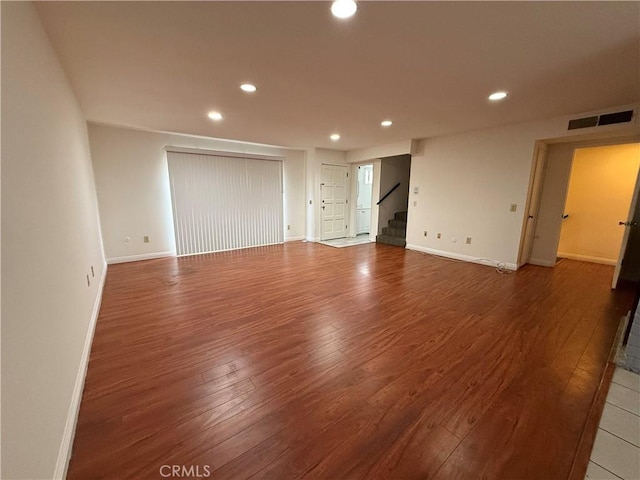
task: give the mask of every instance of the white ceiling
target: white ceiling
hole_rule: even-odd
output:
[[[294,147],[323,147],[347,150],[412,138],[421,138],[632,103],[640,100],[640,2],[436,2],[360,1],[357,16],[345,21],[331,17],[330,2],[42,2],[37,8],[89,121]],[[502,103],[489,103],[486,95],[501,88],[511,93]],[[254,82],[260,90],[250,96],[239,89],[240,83]],[[219,110],[226,118],[216,124],[205,116],[209,110]],[[389,118],[395,122],[391,128],[382,128],[379,121]],[[343,138],[332,143],[327,136],[337,131]]]

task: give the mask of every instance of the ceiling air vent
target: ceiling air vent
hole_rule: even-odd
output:
[[[632,118],[633,114],[633,110],[626,110],[628,111],[619,112],[608,114],[600,115],[598,125],[608,125],[613,124],[630,122]]]
[[[630,122],[633,116],[633,110],[628,110],[626,111],[618,112],[597,116],[593,116],[570,120],[568,124],[568,130],[570,130],[614,124]]]
[[[598,125],[598,116],[590,116],[592,117],[587,117],[579,119],[570,120],[568,126],[568,130],[578,129],[582,128],[593,127]]]

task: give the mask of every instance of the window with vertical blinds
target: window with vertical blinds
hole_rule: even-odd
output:
[[[284,242],[282,161],[247,157],[227,156],[219,154],[184,153],[167,149],[177,255],[189,255],[280,243]]]

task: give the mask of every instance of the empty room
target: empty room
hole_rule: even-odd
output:
[[[152,479],[175,478],[250,479],[640,479],[640,180],[640,2],[415,2],[337,0],[331,1],[109,2],[1,2],[1,479]]]

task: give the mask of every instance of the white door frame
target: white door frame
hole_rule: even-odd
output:
[[[358,167],[365,165],[373,165],[373,175],[371,215],[369,239],[373,242],[377,234],[378,218],[379,208],[376,204],[379,198],[380,172],[380,159],[373,159],[371,160],[351,164],[351,169],[350,174],[351,178],[350,187],[351,189],[349,214],[350,218],[348,233],[350,237],[356,237],[356,223],[357,205],[357,191],[356,187],[357,181]]]
[[[378,200],[376,199],[375,191],[376,179],[380,171],[379,161],[376,167],[376,160],[370,160],[366,162],[360,162],[351,164],[351,182],[348,183],[351,188],[351,196],[348,198],[351,203],[349,210],[349,236],[354,238],[358,236],[356,230],[356,226],[358,211],[358,168],[370,164],[373,168],[373,183],[371,191],[371,217],[369,225],[369,240],[373,242],[376,238],[373,230],[374,218],[376,226],[378,223],[378,208],[375,204]]]
[[[529,262],[531,255],[537,220],[547,160],[548,151],[548,147],[545,143],[538,141],[536,144],[532,163],[527,200],[524,211],[523,227],[519,251],[518,264],[518,268]]]

